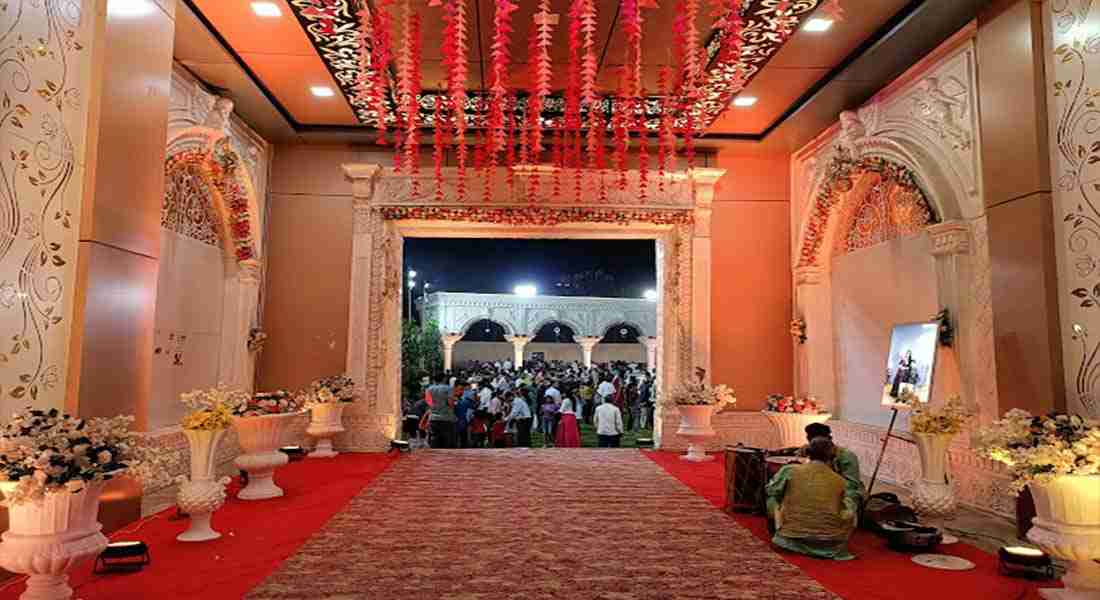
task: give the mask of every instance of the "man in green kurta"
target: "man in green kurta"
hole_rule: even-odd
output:
[[[772,541],[780,548],[820,558],[839,560],[850,560],[856,557],[848,551],[847,542],[855,526],[859,495],[851,492],[848,480],[834,471],[833,463],[836,458],[836,448],[828,437],[815,437],[811,441],[807,451],[810,463],[784,466],[766,486],[768,516],[774,519],[777,529]]]
[[[859,460],[855,453],[843,447],[834,445],[835,455],[831,463],[833,470],[845,479],[846,494],[854,499],[857,506],[862,506],[863,497],[865,493],[860,471]],[[812,423],[805,427],[808,442],[815,438],[822,437],[832,440],[830,426],[821,423]]]

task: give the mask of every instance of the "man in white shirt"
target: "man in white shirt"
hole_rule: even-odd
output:
[[[512,409],[507,418],[508,422],[515,425],[517,436],[517,447],[531,447],[532,414],[527,402],[522,396],[515,396],[512,402]]]
[[[604,404],[610,398],[615,394],[616,390],[615,386],[607,379],[603,379],[599,384],[596,391],[597,395],[597,404],[600,405]]]
[[[598,446],[602,448],[609,448],[620,447],[620,441],[624,430],[621,412],[613,402],[605,402],[595,409],[595,422],[598,439]]]
[[[560,391],[556,387],[555,382],[545,391],[544,396],[553,398],[555,404],[560,406],[562,402],[562,396]]]

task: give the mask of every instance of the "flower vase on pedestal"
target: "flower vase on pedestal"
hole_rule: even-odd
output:
[[[1029,484],[1035,503],[1036,517],[1026,537],[1049,554],[1067,563],[1067,570],[1062,579],[1066,589],[1042,589],[1039,594],[1050,600],[1100,600],[1100,538],[1100,475],[1068,475],[1057,477],[1049,483],[1041,484],[1033,482]]]
[[[823,423],[831,418],[831,413],[802,413],[767,411],[763,411],[765,415],[776,428],[779,441],[778,448],[800,447],[805,445],[806,441],[805,427],[812,423]]]
[[[311,408],[311,420],[305,433],[317,440],[314,450],[308,456],[312,458],[329,458],[337,456],[338,452],[333,449],[331,438],[336,435],[345,431],[342,425],[342,415],[344,407],[344,403],[339,402],[314,404]]]
[[[216,480],[214,473],[217,447],[227,431],[226,429],[206,430],[196,430],[184,429],[190,448],[190,480],[181,484],[177,497],[177,504],[180,510],[190,516],[190,527],[177,537],[178,541],[193,542],[213,540],[222,536],[210,526],[212,514],[223,505],[226,497],[224,482]]]
[[[921,464],[921,477],[914,483],[912,499],[915,511],[923,518],[939,527],[943,536],[942,544],[950,544],[958,541],[956,537],[946,534],[943,521],[952,519],[957,508],[957,501],[952,488],[947,479],[948,450],[955,434],[943,433],[913,433],[917,446]]]
[[[704,444],[706,440],[717,435],[710,423],[715,407],[710,405],[677,405],[681,420],[676,434],[687,439],[689,443],[687,453],[679,458],[683,460],[695,462],[702,462],[714,460],[714,456],[707,456]]]
[[[279,451],[288,428],[301,413],[281,413],[247,417],[234,417],[233,422],[238,433],[239,441],[243,454],[236,459],[235,464],[248,473],[248,483],[236,496],[243,500],[257,500],[274,498],[283,496],[283,490],[276,485],[273,479],[275,470],[289,462],[288,456]]]
[[[80,561],[96,556],[106,548],[108,540],[101,532],[102,526],[97,521],[100,495],[104,482],[90,482],[77,494],[62,491],[46,494],[44,498],[14,504],[8,508],[9,529],[2,536],[3,542],[0,546],[0,566],[8,571],[28,575],[26,591],[20,596],[20,600],[68,600],[74,592],[68,584],[67,571]],[[0,487],[4,492],[15,487],[14,482]]]

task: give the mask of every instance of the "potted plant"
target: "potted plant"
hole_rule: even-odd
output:
[[[9,526],[0,545],[0,566],[9,571],[29,575],[23,600],[66,599],[73,595],[65,573],[76,563],[99,554],[108,545],[97,520],[100,496],[106,481],[124,473],[151,482],[166,479],[165,455],[142,443],[138,435],[131,431],[133,416],[81,419],[54,410],[27,409],[13,416],[0,431],[0,487],[8,510]]]
[[[223,505],[226,497],[225,486],[229,481],[229,477],[215,478],[215,459],[218,446],[232,424],[232,409],[236,406],[247,401],[247,392],[220,386],[207,390],[197,390],[181,395],[181,400],[191,411],[181,420],[181,427],[189,442],[190,454],[190,479],[181,477],[181,485],[177,495],[177,504],[181,512],[190,516],[190,527],[178,536],[176,540],[189,542],[213,540],[222,536],[210,526],[212,514]]]
[[[311,390],[305,394],[305,403],[311,414],[311,419],[306,433],[317,440],[314,449],[308,456],[316,458],[330,458],[338,454],[333,448],[331,438],[337,434],[343,432],[342,417],[345,404],[353,402],[355,398],[354,380],[344,374],[315,380],[311,385]]]
[[[785,396],[778,394],[771,394],[766,399],[766,405],[763,411],[765,415],[776,428],[779,439],[779,448],[786,448],[804,445],[805,437],[805,427],[811,423],[818,423],[827,421],[832,416],[814,396],[799,397]]]
[[[706,455],[704,443],[706,439],[712,437],[716,434],[711,425],[711,420],[714,413],[736,403],[736,399],[733,390],[725,385],[712,386],[705,383],[706,370],[698,368],[694,380],[679,385],[672,389],[669,394],[661,399],[662,406],[676,409],[681,417],[680,425],[676,433],[689,441],[688,451],[681,459],[696,462],[714,460]]]
[[[300,398],[295,397],[284,391],[258,393],[233,406],[233,426],[237,430],[239,443],[243,453],[235,461],[237,466],[248,474],[248,483],[238,494],[238,498],[245,500],[257,500],[281,497],[284,491],[276,485],[273,479],[275,469],[288,463],[288,456],[278,450],[284,443],[287,430],[303,412]]]
[[[1028,486],[1033,496],[1037,515],[1026,537],[1048,553],[1067,562],[1067,572],[1063,579],[1067,598],[1100,598],[1100,516],[1100,420],[1083,418],[1077,415],[1053,414],[1046,416],[1033,416],[1024,410],[1012,409],[1001,419],[978,431],[972,440],[974,448],[980,455],[1009,466],[1014,477],[1013,488],[1018,491]]]
[[[922,475],[914,484],[913,493],[914,508],[921,516],[933,518],[946,518],[951,516],[957,507],[957,502],[947,474],[948,458],[948,449],[954,436],[961,432],[973,415],[962,403],[958,396],[952,396],[940,407],[932,407],[918,402],[913,408],[909,421],[910,430],[916,442],[921,463]]]

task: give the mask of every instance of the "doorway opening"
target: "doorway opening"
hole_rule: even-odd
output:
[[[658,366],[656,348],[660,333],[657,246],[655,239],[584,239],[438,238],[409,236],[403,243],[401,406],[403,436],[417,446],[429,440],[435,447],[534,447],[615,445],[632,448],[652,440]],[[435,398],[446,396],[448,407],[434,410]]]

